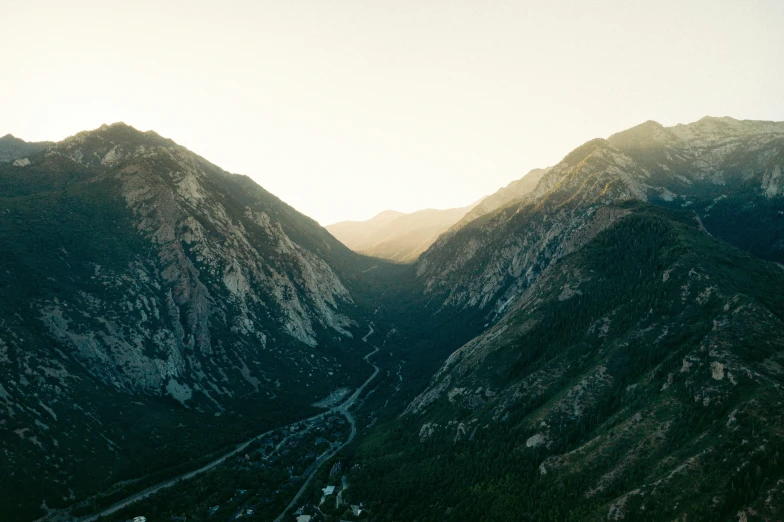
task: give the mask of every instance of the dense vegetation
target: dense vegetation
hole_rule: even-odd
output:
[[[779,264],[784,247],[779,179],[784,131],[774,123],[709,118],[683,128],[664,128],[654,122],[579,147],[546,172],[522,199],[511,199],[442,236],[414,265],[396,264],[353,253],[322,228],[245,177],[229,174],[164,138],[119,124],[77,135],[19,165],[0,164],[0,519],[26,520],[48,515],[89,515],[161,481],[197,468],[269,429],[270,433],[208,472],[112,514],[111,521],[144,514],[151,520],[270,520],[279,514],[313,471],[315,476],[300,502],[320,520],[664,520],[779,519],[784,501],[782,386],[784,379],[784,272]],[[370,375],[365,356],[372,344],[379,374],[352,406],[358,441],[322,464],[320,458],[349,438],[346,424],[305,425],[298,422],[320,410],[313,403],[339,387],[354,388]],[[336,485],[341,496],[322,503],[321,487]],[[170,372],[173,351],[187,361],[177,375]]]
[[[762,361],[781,360],[782,274],[770,274],[770,267],[701,233],[689,214],[666,214],[654,209],[635,209],[634,213],[600,235],[579,254],[565,258],[553,268],[557,274],[537,307],[518,313],[543,319],[525,333],[496,338],[496,349],[460,386],[483,384],[502,397],[474,407],[444,399],[429,408],[423,417],[412,413],[383,425],[364,441],[354,454],[351,499],[367,502],[370,520],[579,520],[612,518],[613,509],[637,520],[670,520],[686,512],[691,520],[731,519],[744,507],[761,504],[760,512],[774,508],[764,498],[784,475],[784,440],[775,428],[781,417],[777,387],[782,374],[751,377],[736,375],[737,385],[712,380],[708,365],[687,379],[680,371],[686,360],[710,345],[715,350],[728,349],[727,359],[758,372]],[[706,275],[721,295],[752,300],[777,315],[766,322],[752,316],[730,320],[724,312],[725,300],[715,295],[703,303],[693,302],[699,291],[692,289],[686,306],[681,295],[692,269]],[[501,409],[505,391],[538,372],[556,375],[541,394],[532,393]],[[559,301],[558,294],[577,269],[582,274],[581,295]],[[591,327],[607,316],[613,319],[606,338],[591,333]],[[546,424],[547,445],[531,447],[525,443]],[[608,376],[601,384],[589,381],[597,367],[604,367]],[[431,438],[421,436],[424,421],[440,425]],[[716,334],[714,321],[731,320],[730,332]],[[582,381],[588,383],[581,400],[568,394]],[[457,424],[480,427],[461,437]],[[583,410],[578,416],[568,413],[576,405]]]

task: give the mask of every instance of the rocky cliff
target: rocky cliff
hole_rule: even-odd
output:
[[[51,490],[82,495],[92,481],[152,470],[172,457],[190,455],[197,444],[221,444],[290,412],[295,413],[335,388],[364,379],[363,352],[357,337],[363,316],[350,287],[370,262],[346,249],[314,221],[302,215],[247,178],[224,171],[168,139],[118,123],[73,136],[44,150],[0,167],[0,257],[3,269],[0,275],[0,403],[6,492],[27,481],[47,475]],[[139,445],[144,440],[156,432],[161,447]],[[127,424],[135,414],[139,423],[128,432]],[[189,433],[177,435],[178,424]],[[226,427],[237,432],[227,438]]]

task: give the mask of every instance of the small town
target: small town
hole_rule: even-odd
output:
[[[338,390],[316,405],[330,409],[326,413],[269,432],[235,455],[196,480],[212,491],[208,498],[214,499],[202,508],[195,508],[191,502],[181,515],[170,515],[171,522],[184,522],[192,520],[221,521],[241,521],[271,520],[277,516],[281,521],[317,522],[329,519],[350,521],[364,519],[368,513],[363,504],[349,504],[346,497],[349,486],[346,469],[340,460],[333,463],[329,469],[322,469],[329,484],[319,489],[311,499],[301,497],[292,510],[284,509],[286,503],[296,496],[325,460],[345,444],[351,433],[351,425],[344,414],[335,406],[346,396],[346,391]],[[147,522],[148,516],[135,514],[132,518],[116,516],[109,519],[126,522]],[[237,485],[232,489],[226,489],[229,484]],[[132,507],[121,512],[133,511]]]

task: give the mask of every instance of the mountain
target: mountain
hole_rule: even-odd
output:
[[[674,208],[692,209],[699,215],[707,229],[712,233],[763,258],[784,262],[784,235],[781,204],[784,191],[781,170],[784,163],[784,122],[741,121],[726,117],[720,118],[706,117],[694,123],[666,128],[655,122],[649,122],[610,137],[608,143],[625,154],[648,172],[648,178],[643,181],[648,199],[653,203]]]
[[[781,343],[784,278],[780,244],[784,200],[778,186],[784,155],[784,123],[707,118],[694,123],[667,128],[653,122],[580,146],[544,174],[532,193],[443,234],[416,262],[417,275],[437,316],[472,313],[483,318],[484,330],[453,353],[402,413],[368,431],[351,459],[352,502],[361,502],[380,520],[649,520],[781,518],[784,477],[781,413],[784,348]]]
[[[712,234],[767,259],[784,261],[783,221],[784,200],[778,186],[784,155],[784,123],[738,121],[725,118],[706,118],[692,124],[665,128],[652,121],[608,139],[595,139],[575,149],[543,176],[533,192],[519,201],[493,211],[442,237],[420,257],[416,270],[428,293],[447,306],[482,308],[495,317],[520,295],[553,260],[579,247],[591,226],[604,227],[602,221],[594,218],[598,209],[611,203],[633,199],[671,208],[693,210]],[[633,145],[639,139],[646,143],[645,148]]]
[[[318,225],[248,179],[224,171],[169,139],[119,123],[76,135],[13,164],[0,164],[0,391],[0,436],[3,458],[0,519],[32,519],[42,503],[50,509],[70,504],[111,483],[149,475],[211,452],[269,426],[314,409],[309,405],[341,386],[355,387],[366,378],[365,347],[359,338],[367,329],[359,274],[380,262],[354,254]]]
[[[474,220],[490,213],[495,210],[505,206],[533,192],[541,178],[551,169],[546,168],[544,169],[533,169],[521,178],[512,182],[490,195],[484,198],[461,219],[455,226],[455,228],[461,228],[470,222]]]
[[[180,482],[107,517],[121,522],[144,512],[154,520],[286,516],[298,507],[322,520],[776,520],[784,516],[784,418],[784,350],[783,191],[784,123],[710,118],[667,128],[653,121],[579,146],[551,168],[533,172],[488,198],[481,210],[456,218],[414,262],[398,263],[354,253],[329,232],[244,177],[228,173],[166,138],[119,124],[81,133],[28,157],[29,163],[0,165],[0,437],[3,450],[0,519],[64,519],[86,515],[203,464],[270,428],[275,434],[190,481]],[[354,389],[345,426],[312,423],[316,400]],[[358,240],[370,242],[406,215],[388,212],[355,229]],[[324,501],[327,485],[339,488],[338,498]]]
[[[7,135],[0,137],[0,162],[12,162],[16,160],[24,162],[24,157],[35,153],[45,149],[53,145],[55,143],[46,141],[42,142],[27,142],[8,133]]]
[[[438,236],[460,220],[473,207],[468,207],[443,210],[428,209],[406,214],[394,211],[385,211],[366,221],[344,221],[326,227],[336,238],[353,250],[370,256],[393,260],[399,262],[412,262],[436,240]]]
[[[580,248],[552,263],[510,308],[502,320],[452,354],[426,389],[409,404],[402,417],[370,433],[354,458],[353,492],[379,520],[680,520],[684,519],[728,520],[748,511],[770,520],[781,517],[784,477],[782,417],[784,273],[779,266],[758,259],[710,236],[691,213],[658,209],[642,202],[605,206],[606,227]]]
[[[490,195],[467,207],[443,210],[428,209],[406,214],[390,210],[381,213],[366,221],[344,221],[326,227],[334,236],[354,251],[371,256],[402,262],[413,262],[438,239],[441,234],[452,228],[459,228],[476,219],[527,195],[532,192],[541,178],[550,169],[534,169],[521,178],[512,182]]]
[[[354,250],[359,251],[371,247],[378,242],[377,237],[381,232],[398,218],[407,214],[392,210],[388,210],[380,213],[369,220],[361,221],[343,221],[324,227],[339,240]]]

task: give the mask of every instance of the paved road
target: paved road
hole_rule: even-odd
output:
[[[339,405],[324,412],[292,423],[288,425],[270,430],[254,437],[198,469],[184,473],[175,477],[159,483],[119,501],[111,506],[96,514],[81,518],[78,522],[92,522],[103,516],[107,516],[136,502],[152,495],[161,490],[172,486],[181,481],[187,480],[202,474],[245,450],[251,444],[278,430],[297,424],[312,421],[334,413],[343,414],[349,421],[352,428],[350,437],[345,443],[337,448],[328,456],[331,450],[320,456],[315,469],[308,478],[288,509],[296,502],[323,461],[331,457],[353,440],[356,432],[355,422],[348,410],[365,387],[375,378],[379,371],[378,367],[373,363],[374,372],[348,399]],[[374,330],[371,322],[369,326],[369,331],[362,339],[365,343]],[[364,357],[365,362],[369,362],[369,357],[375,354],[380,349],[376,348]]]
[[[375,364],[369,362],[369,358],[380,350],[374,346],[374,350],[365,356],[363,359],[374,367],[374,372],[350,397],[334,410],[344,415],[351,425],[351,431],[349,437],[344,443],[337,447],[331,448],[317,458],[314,468],[290,503],[284,510],[273,522],[281,522],[288,511],[294,508],[311,481],[323,463],[331,458],[353,441],[356,434],[356,423],[354,417],[349,410],[359,396],[370,382],[377,376],[379,369]],[[372,322],[369,326],[369,331],[361,340],[367,343],[368,337],[374,333]]]

